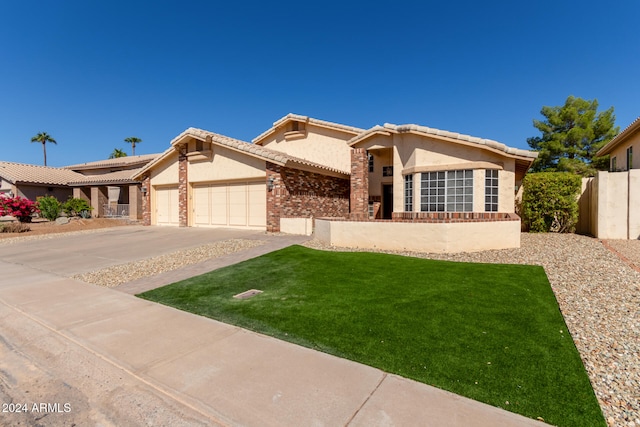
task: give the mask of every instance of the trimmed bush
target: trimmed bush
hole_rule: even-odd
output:
[[[74,198],[70,197],[67,201],[62,204],[62,209],[67,216],[80,216],[83,218],[90,218],[90,212],[93,208],[90,206],[86,200],[79,198]]]
[[[21,233],[30,231],[30,227],[26,224],[19,222],[14,222],[6,224],[1,224],[0,227],[0,233]]]
[[[50,221],[55,221],[60,215],[62,209],[62,205],[55,197],[51,196],[46,196],[38,198],[37,203],[38,207],[40,210],[40,215],[46,219]]]
[[[581,187],[581,176],[564,172],[544,172],[529,174],[523,180],[522,210],[523,220],[531,232],[552,232],[565,233],[574,231],[578,220],[578,198]]]

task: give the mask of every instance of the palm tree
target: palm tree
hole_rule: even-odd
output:
[[[35,136],[31,138],[31,142],[37,142],[41,143],[43,147],[44,159],[44,166],[47,166],[46,145],[47,142],[55,144],[57,144],[57,143],[48,133],[44,132],[40,132]]]
[[[113,159],[117,158],[126,157],[127,155],[125,151],[124,153],[124,150],[115,148],[117,149],[112,150],[114,151],[109,155],[109,159]]]
[[[136,137],[127,137],[129,138],[125,138],[124,141],[131,144],[132,148],[132,155],[135,156],[135,148],[138,143],[142,142],[142,140]]]

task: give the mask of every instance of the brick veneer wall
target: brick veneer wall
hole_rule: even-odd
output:
[[[368,177],[368,160],[366,150],[361,148],[351,149],[350,203],[351,207],[349,217],[353,219],[364,219],[368,218],[368,204],[369,200],[368,191],[369,186]]]
[[[519,221],[520,217],[514,213],[484,212],[398,212],[392,214],[392,222],[421,222],[430,223],[443,222],[447,223],[468,222],[483,222],[506,221]]]
[[[280,218],[285,217],[346,217],[349,212],[349,180],[280,166],[267,161],[266,166],[266,185],[273,178],[273,187],[272,191],[267,190],[267,231],[274,232],[280,231]]]
[[[489,213],[481,212],[452,213],[446,212],[442,213],[422,212],[401,212],[392,214],[392,219],[378,219],[372,218],[368,219],[346,218],[320,218],[324,220],[335,221],[384,223],[395,222],[418,223],[465,223],[514,221],[520,221],[521,219],[516,213],[499,213],[493,212]]]
[[[143,225],[151,225],[151,191],[150,176],[148,175],[143,178],[142,187],[147,189],[146,194],[144,192],[142,195],[142,221]]]
[[[182,147],[179,154],[178,161],[178,193],[179,215],[179,226],[184,227],[188,226],[188,162],[186,154],[186,148]]]

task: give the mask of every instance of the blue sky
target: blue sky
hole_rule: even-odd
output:
[[[105,159],[117,147],[132,152],[123,139],[132,135],[142,139],[135,154],[162,152],[181,131],[192,126],[248,141],[270,127],[274,121],[290,112],[364,128],[383,123],[411,123],[493,139],[514,147],[527,148],[526,138],[539,134],[531,124],[543,105],[562,105],[568,95],[599,100],[601,111],[614,105],[619,127],[624,128],[640,115],[640,51],[640,2],[632,0],[610,2],[580,1],[432,1],[358,2],[326,0],[322,2],[119,1],[0,1],[0,160],[42,164],[42,145],[29,142],[40,130],[50,133],[59,144],[46,146],[49,167]]]

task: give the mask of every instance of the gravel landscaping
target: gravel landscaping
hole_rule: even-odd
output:
[[[193,248],[182,250],[151,258],[113,266],[87,273],[73,276],[74,279],[106,287],[114,287],[138,279],[170,271],[213,258],[247,249],[264,244],[264,240],[230,239]]]
[[[522,233],[521,248],[513,250],[498,250],[472,253],[444,254],[379,251],[417,257],[465,262],[531,264],[540,265],[544,267],[568,327],[585,365],[609,426],[640,426],[640,273],[595,238],[570,234],[534,234]],[[640,240],[628,241],[606,241],[608,245],[624,256],[626,260],[640,265]],[[355,249],[329,247],[313,239],[304,245],[317,249],[351,251]]]

